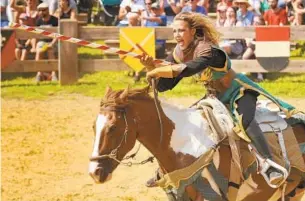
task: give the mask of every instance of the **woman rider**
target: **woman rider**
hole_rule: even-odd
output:
[[[177,44],[172,54],[170,54],[166,60],[174,64],[156,68],[151,57],[143,55],[140,61],[147,67],[147,79],[158,78],[157,90],[161,92],[174,88],[183,77],[188,77],[200,73],[202,79],[205,83],[208,93],[212,93],[223,103],[228,105],[234,119],[242,132],[242,138],[252,143],[260,155],[265,158],[272,160],[272,156],[269,147],[261,129],[254,118],[256,107],[257,97],[261,94],[275,102],[286,114],[289,117],[296,112],[294,107],[274,97],[244,75],[235,72],[231,67],[231,62],[225,52],[218,47],[218,42],[220,36],[208,18],[200,14],[196,13],[183,12],[177,15],[174,20],[173,27],[173,33]],[[271,184],[276,184],[283,179],[283,175],[276,168],[272,167],[267,171]],[[148,187],[151,184],[147,183]]]

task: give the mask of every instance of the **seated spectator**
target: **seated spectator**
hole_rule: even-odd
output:
[[[296,25],[295,12],[293,2],[294,4],[295,0],[288,0],[287,2],[286,11],[288,19],[289,24],[292,25]]]
[[[131,12],[128,16],[128,25],[131,27],[138,26],[142,25],[141,24],[140,18],[138,13],[134,12],[135,13]]]
[[[13,21],[12,16],[11,9],[9,5],[8,7],[9,3],[8,0],[1,0],[0,10],[1,14],[1,24],[0,26],[3,27],[8,27],[9,23],[9,21]]]
[[[146,27],[151,27],[166,26],[167,24],[166,20],[167,20],[166,16],[163,13],[160,6],[157,2],[155,2],[150,6],[152,12],[147,15],[143,15],[142,18],[144,20],[145,24],[142,25]],[[156,57],[159,58],[164,58],[165,56],[165,47],[166,41],[164,40],[156,40]],[[150,0],[146,0],[146,2],[150,2]]]
[[[177,14],[181,12],[182,8],[184,5],[184,0],[159,0],[160,6],[162,11],[163,9],[167,18],[167,24],[168,26],[172,24],[174,18]]]
[[[226,13],[226,19],[224,25],[224,27],[233,27],[235,26],[237,21],[236,16],[236,10],[235,12],[234,8],[230,7],[228,7]]]
[[[152,15],[153,15],[153,13],[151,7],[151,5],[155,2],[151,0],[146,0],[144,1],[145,3],[145,8],[141,14],[141,21],[142,19],[141,24],[142,26],[146,26],[146,22],[147,22],[146,18]]]
[[[242,55],[245,49],[245,41],[242,39],[228,39],[220,42],[220,47],[227,53],[230,58],[235,59],[241,59],[242,57]],[[236,14],[235,10],[231,7],[229,7],[228,9],[227,7],[227,12],[225,13],[226,17],[224,24],[221,26],[232,27],[236,26],[235,22],[236,23],[237,22],[236,18]]]
[[[55,16],[59,19],[70,19],[77,20],[77,15],[76,17],[77,13],[76,8],[74,8],[70,7],[70,1],[68,0],[59,0],[59,6],[54,15]]]
[[[237,7],[238,5],[237,16],[237,25],[240,26],[246,27],[247,26],[251,26],[253,24],[254,14],[252,11],[248,11],[248,9],[250,6],[249,2],[246,0],[235,0],[234,3]]]
[[[207,12],[205,8],[206,7],[200,6],[197,5],[199,1],[200,0],[189,0],[187,4],[183,7],[181,12],[193,12],[200,13],[204,15],[207,15]]]
[[[255,52],[255,39],[251,38],[247,39],[246,40],[246,44],[247,46],[242,58],[243,60],[256,59]],[[265,25],[264,18],[261,16],[255,16],[254,19],[253,26],[261,26]],[[263,73],[257,73],[256,76],[257,81],[259,82],[264,80]]]
[[[45,39],[41,40],[37,43],[35,60],[37,61],[41,59],[44,53],[46,52],[47,54],[48,59],[55,59],[55,55],[54,52],[56,51],[57,47],[57,39],[55,38],[53,39]],[[44,3],[41,3],[37,8],[39,13],[39,17],[37,21],[36,26],[41,27],[53,27],[58,26],[58,20],[59,19],[54,16],[50,15],[49,10],[48,4]],[[55,72],[50,73],[46,73],[38,72],[36,76],[36,80],[37,82],[45,80],[50,80],[50,79],[54,81],[58,79],[57,78]]]
[[[232,7],[233,5],[233,1],[231,0],[222,0],[218,3],[217,4],[216,8],[220,7],[221,6]]]
[[[38,0],[25,0],[26,4],[27,5],[18,5],[16,4],[16,0],[11,0],[10,6],[16,11],[17,11],[16,20],[14,21],[18,21],[19,17],[22,14],[20,13],[25,13],[27,17],[27,24],[30,26],[34,26],[36,25],[36,21],[38,17],[37,4],[38,6]]]
[[[205,16],[206,15],[208,15],[209,7],[210,9],[210,4],[209,0],[199,0],[197,5],[205,8],[206,12]]]
[[[261,4],[260,8],[261,14],[262,15],[269,9],[269,5],[268,0],[261,0]]]
[[[36,39],[30,39],[24,40],[16,39],[15,42],[16,43],[15,54],[17,60],[22,60],[22,61],[26,59],[28,52],[30,52],[34,53],[35,51],[36,43]],[[19,23],[21,24],[28,25],[27,16],[25,13],[22,13],[19,17]]]
[[[218,7],[217,10],[216,17],[217,15],[216,20],[216,27],[223,27],[225,23],[226,19],[226,15],[227,7],[228,6],[222,5]]]
[[[139,18],[140,17],[142,12],[144,9],[144,0],[123,0],[121,4],[120,5],[120,9],[118,17],[118,20],[120,20],[118,26],[123,27],[125,27],[129,25],[129,21],[128,18],[130,17],[134,18],[136,16],[133,14],[137,14]]]
[[[268,25],[281,25],[279,26],[287,25],[288,18],[287,15],[286,10],[279,7],[278,6],[278,0],[268,0],[268,1],[270,8],[270,9],[265,12],[264,15],[265,24]]]
[[[261,15],[261,0],[248,0],[248,1],[250,5],[248,9],[249,10],[253,12],[257,15]]]
[[[49,5],[49,9],[50,15],[55,15],[55,12],[58,10],[59,6],[59,1],[61,0],[43,0],[43,2],[47,3]],[[72,9],[76,10],[77,12],[77,5],[75,0],[69,0],[69,8]]]
[[[95,0],[78,0],[76,1],[77,3],[77,9],[78,13],[83,13],[87,14],[88,18],[87,19],[87,23],[91,23],[92,21],[92,20],[91,16],[93,7]]]

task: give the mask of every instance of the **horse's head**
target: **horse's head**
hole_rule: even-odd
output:
[[[127,153],[134,147],[137,135],[136,124],[134,115],[129,103],[129,98],[136,94],[135,92],[128,89],[118,91],[114,91],[109,87],[108,87],[104,98],[101,103],[100,111],[94,123],[94,128],[95,138],[94,145],[89,167],[89,173],[96,183],[103,183],[111,179],[111,175],[114,170]],[[126,117],[128,113],[129,118]]]

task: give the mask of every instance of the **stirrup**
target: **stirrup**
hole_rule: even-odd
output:
[[[248,147],[250,151],[251,152],[255,155],[259,168],[259,172],[263,177],[267,183],[271,188],[277,188],[283,184],[286,180],[289,175],[288,171],[283,167],[273,161],[269,159],[264,158],[258,154],[250,144],[248,144]],[[267,172],[271,167],[272,167],[279,171],[279,173],[283,173],[283,177],[282,181],[281,181],[276,184],[272,184],[268,175]]]
[[[146,187],[150,188],[154,187],[158,187],[157,181],[160,179],[160,175],[159,168],[155,171],[155,173],[154,177],[151,178],[145,183]]]
[[[146,185],[146,187],[150,188],[157,187],[158,186],[156,182],[156,178],[154,177],[152,178],[151,178],[147,181],[145,185]]]

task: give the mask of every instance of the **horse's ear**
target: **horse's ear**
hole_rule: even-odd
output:
[[[126,100],[128,98],[129,90],[129,85],[121,94],[119,97],[121,100]]]
[[[105,96],[111,92],[112,90],[112,89],[108,84],[105,91]]]

